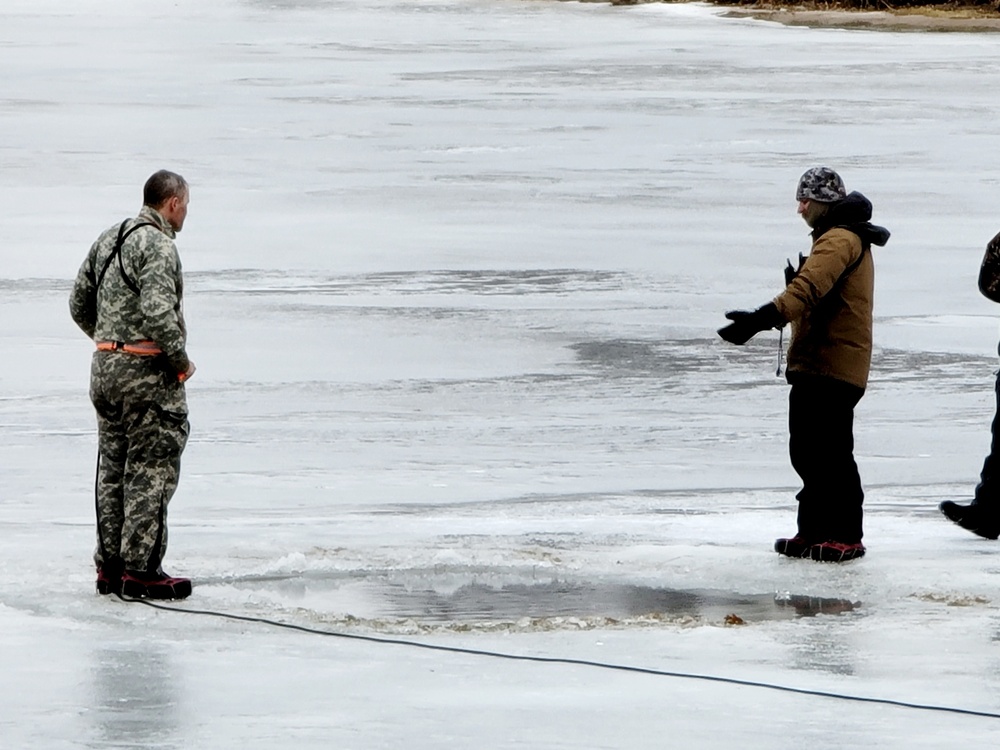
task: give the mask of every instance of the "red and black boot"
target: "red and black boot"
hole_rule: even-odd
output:
[[[799,558],[808,557],[810,548],[814,543],[797,534],[793,537],[789,538],[780,538],[775,541],[774,547],[775,551],[782,555],[795,558]]]
[[[866,549],[861,542],[845,543],[831,540],[810,546],[807,557],[815,561],[841,563],[862,557],[866,554]]]
[[[192,583],[190,579],[170,576],[159,570],[152,573],[132,570],[125,570],[122,577],[121,588],[122,595],[132,598],[143,598],[165,600],[184,599],[192,594]]]

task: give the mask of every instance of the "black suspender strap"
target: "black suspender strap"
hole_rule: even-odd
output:
[[[121,247],[124,237],[123,237],[127,221],[126,219],[120,226],[117,240],[114,248],[107,258],[100,273],[97,278],[95,288],[99,289],[105,275],[109,267],[115,256],[120,254]]]
[[[870,249],[870,245],[862,243],[862,250],[858,258],[849,266],[845,270],[838,279],[835,286],[840,285],[860,266]]]
[[[142,227],[147,226],[158,228],[157,225],[151,222],[141,222],[135,224],[126,231],[126,226],[129,220],[124,220],[120,226],[116,243],[112,252],[107,258],[97,279],[95,288],[99,288],[110,265],[117,255],[119,268],[123,281],[134,294],[139,295],[140,290],[137,284],[129,277],[124,268],[122,256],[122,251],[124,242],[133,232]]]

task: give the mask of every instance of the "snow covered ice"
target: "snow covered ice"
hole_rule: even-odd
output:
[[[814,30],[726,18],[709,6],[635,6],[493,0],[179,0],[172,2],[5,0],[0,13],[1,338],[7,362],[0,372],[0,733],[3,748],[559,748],[988,747],[1000,740],[1000,720],[578,666],[515,662],[333,638],[121,602],[92,594],[94,421],[86,391],[91,347],[68,319],[68,285],[96,234],[139,209],[141,183],[157,168],[175,169],[192,182],[191,214],[177,242],[185,265],[190,352],[199,369],[189,388],[193,432],[171,513],[167,571],[195,579],[194,597],[171,607],[268,618],[317,629],[516,654],[594,661],[999,713],[998,547],[951,526],[935,510],[940,499],[969,499],[990,439],[998,310],[975,291],[981,249],[1000,227],[995,110],[1000,48],[994,35]],[[777,334],[736,349],[716,339],[724,309],[761,305],[778,291],[785,259],[808,249],[807,230],[795,213],[794,182],[811,165],[828,163],[875,203],[875,221],[894,233],[878,251],[874,378],[857,414],[857,456],[866,489],[866,558],[841,566],[778,559],[772,539],[794,532],[796,480],[786,454],[786,385],[776,376]]]

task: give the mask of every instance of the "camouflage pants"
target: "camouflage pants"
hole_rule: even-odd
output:
[[[181,457],[189,432],[184,386],[156,369],[151,358],[116,352],[95,352],[92,363],[90,396],[97,412],[100,458],[96,489],[97,547],[94,558],[98,565],[114,558],[122,558],[127,569],[152,572],[159,569],[167,546],[167,506],[177,487]]]

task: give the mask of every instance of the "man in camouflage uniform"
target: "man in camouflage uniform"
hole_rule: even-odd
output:
[[[959,526],[981,537],[992,540],[1000,539],[1000,374],[998,372],[994,388],[997,406],[991,426],[991,442],[990,451],[985,460],[971,503],[966,505],[947,500],[940,503],[939,510],[950,520]],[[992,301],[1000,303],[1000,233],[988,243],[980,269],[979,278],[979,288],[982,294]]]
[[[137,217],[107,229],[94,243],[78,273],[70,299],[71,317],[96,344],[91,371],[90,397],[98,415],[100,457],[96,487],[97,535],[96,563],[98,593],[157,598],[184,598],[191,593],[191,580],[167,576],[160,567],[167,545],[166,511],[178,481],[181,455],[190,432],[184,382],[195,372],[185,350],[186,332],[182,309],[182,277],[180,260],[173,240],[184,224],[189,197],[188,185],[180,175],[161,170],[151,176],[144,186],[144,204]]]

